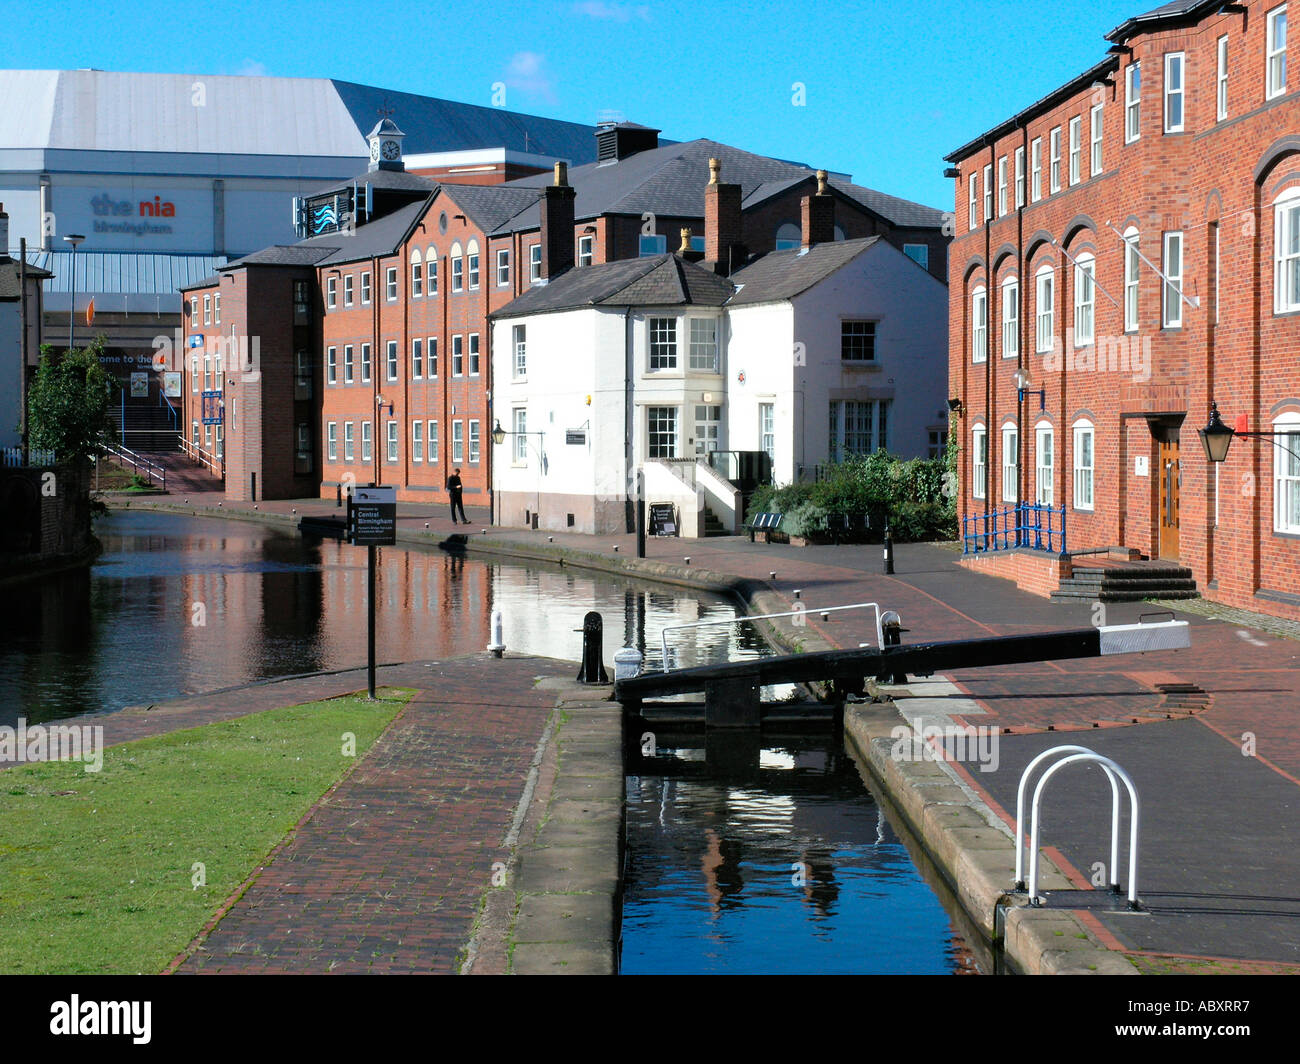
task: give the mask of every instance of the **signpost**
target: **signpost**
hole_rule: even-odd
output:
[[[349,492],[346,517],[346,536],[351,545],[368,547],[367,607],[368,697],[373,700],[376,696],[375,673],[375,593],[376,547],[396,544],[396,487],[369,486],[355,487]]]

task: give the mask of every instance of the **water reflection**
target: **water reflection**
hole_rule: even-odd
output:
[[[309,540],[290,532],[242,522],[128,511],[98,522],[97,532],[106,549],[95,566],[11,591],[0,614],[0,723],[45,720],[211,691],[267,678],[365,665],[366,551],[331,540]],[[631,642],[646,653],[648,667],[658,667],[663,626],[734,615],[732,603],[715,596],[554,566],[518,566],[453,555],[431,549],[382,548],[377,575],[377,654],[380,662],[432,659],[479,651],[488,643],[492,607],[503,608],[509,650],[577,661],[583,615],[595,608],[605,620],[604,656],[608,667],[617,648]],[[701,663],[748,651],[757,638],[738,627],[691,630],[673,636],[680,664]]]
[[[653,758],[630,749],[627,785],[628,851],[624,899],[622,969],[625,973],[948,973],[972,970],[973,962],[938,900],[921,879],[881,811],[863,785],[855,764],[831,738],[805,736],[766,739],[742,776],[734,774],[735,758],[722,773],[704,748],[679,735],[675,745],[658,745]]]

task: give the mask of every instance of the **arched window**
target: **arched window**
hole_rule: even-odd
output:
[[[983,425],[976,425],[972,431],[972,475],[971,484],[972,496],[977,499],[984,499],[987,494],[987,431]]]
[[[1084,346],[1094,342],[1095,330],[1095,284],[1096,266],[1094,257],[1090,252],[1077,256],[1075,270],[1074,339],[1075,346]]]
[[[1084,417],[1073,422],[1073,504],[1075,509],[1090,511],[1094,509],[1095,434],[1093,423]]]
[[[986,362],[988,352],[988,307],[987,292],[983,284],[973,288],[971,310],[972,346],[972,360],[976,363]]]
[[[1300,533],[1300,413],[1288,412],[1279,416],[1273,423],[1274,431],[1287,434],[1275,437],[1275,531],[1289,533]]]
[[[458,241],[452,244],[449,255],[451,274],[451,289],[454,294],[463,290],[463,271],[464,265],[462,245]]]
[[[411,251],[411,298],[417,298],[423,296],[423,267],[419,248]]]
[[[787,221],[777,228],[775,240],[775,249],[780,250],[797,248],[801,246],[802,235],[800,225]]]
[[[436,295],[438,291],[438,266],[439,258],[436,246],[430,244],[426,256],[426,273],[427,291],[430,296]]]
[[[1019,284],[1016,276],[1005,279],[1002,285],[1002,358],[1014,358],[1019,356],[1019,329],[1020,311]]]
[[[1281,194],[1275,202],[1275,313],[1286,313],[1300,310],[1300,187],[1293,186]]]
[[[1038,504],[1049,506],[1053,504],[1054,458],[1054,430],[1050,421],[1040,420],[1035,427],[1035,499]]]
[[[1054,304],[1055,270],[1051,265],[1042,265],[1035,275],[1036,295],[1036,353],[1047,354],[1054,350],[1055,337]]]
[[[468,289],[473,290],[478,289],[480,272],[480,254],[477,239],[471,239],[467,245],[466,252]]]
[[[1124,234],[1124,327],[1126,332],[1136,331],[1139,327],[1139,280],[1140,260],[1138,251],[1139,247],[1139,230],[1135,227],[1129,227]]]
[[[1019,447],[1018,428],[1016,424],[1009,422],[1003,425],[1001,436],[1002,452],[1002,501],[1014,504],[1017,500],[1019,481],[1018,457]]]

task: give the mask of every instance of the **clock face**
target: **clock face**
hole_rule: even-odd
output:
[[[371,141],[370,152],[371,161],[378,161],[380,154],[380,147],[378,141]]]
[[[389,161],[396,160],[400,153],[400,148],[397,142],[393,140],[383,141],[382,148],[382,154],[384,159]]]

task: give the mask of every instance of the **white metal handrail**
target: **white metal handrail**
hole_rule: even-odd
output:
[[[165,468],[136,453],[125,447],[114,444],[105,444],[105,450],[124,463],[131,465],[133,471],[138,473],[142,469],[151,480],[157,480],[160,486],[165,489]]]
[[[219,477],[224,477],[224,458],[207,451],[181,435],[180,439],[182,451],[195,461],[207,468],[215,475]]]
[[[668,633],[672,631],[710,626],[731,625],[744,622],[806,615],[813,612],[823,614],[847,610],[870,608],[875,610],[877,646],[883,648],[884,644],[880,607],[876,602],[821,608],[808,607],[791,611],[763,615],[745,616],[725,619],[695,622],[677,625],[667,626],[661,631],[661,642],[663,654],[663,672],[671,671],[669,666]]]
[[[1036,786],[1032,802],[1028,893],[1031,906],[1042,904],[1038,891],[1038,874],[1039,856],[1038,849],[1040,804],[1043,791],[1050,778],[1067,765],[1078,762],[1097,763],[1123,781],[1129,794],[1131,808],[1130,829],[1128,902],[1131,909],[1139,909],[1137,896],[1138,874],[1137,860],[1138,848],[1139,806],[1136,789],[1127,773],[1113,760],[1090,750],[1069,755],[1048,768]],[[1112,825],[1117,831],[1119,812],[1119,795],[1116,787],[1112,796]]]

